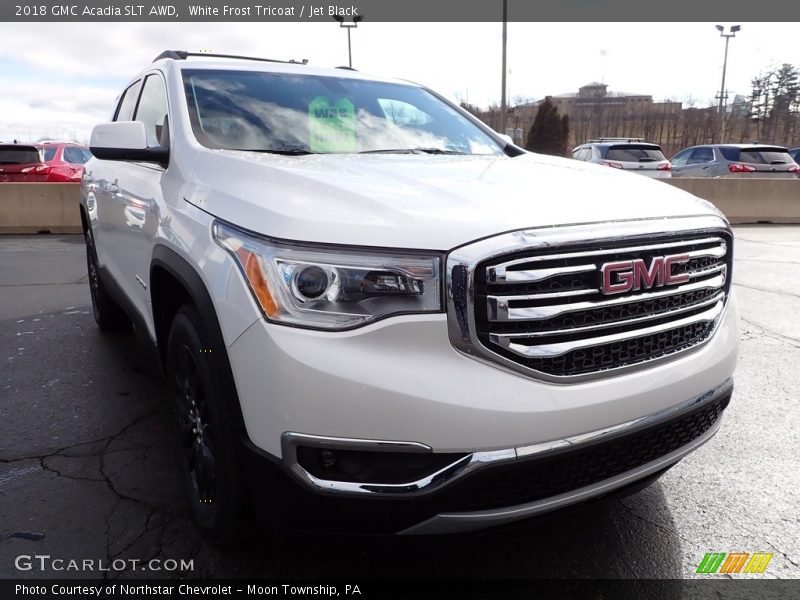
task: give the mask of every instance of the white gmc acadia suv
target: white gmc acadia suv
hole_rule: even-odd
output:
[[[112,122],[95,126],[83,184],[81,206],[94,313],[101,330],[133,325],[156,350],[175,398],[192,512],[207,537],[230,541],[253,514],[275,525],[417,534],[463,531],[504,523],[646,485],[715,434],[731,395],[737,348],[737,314],[731,294],[732,234],[726,219],[708,203],[665,184],[600,166],[526,153],[432,90],[407,82],[296,63],[167,51],[133,79],[117,101]]]

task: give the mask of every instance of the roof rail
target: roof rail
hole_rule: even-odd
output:
[[[309,60],[305,59],[301,61],[291,60],[281,60],[247,56],[200,52],[193,52],[174,50],[166,50],[156,57],[153,62],[163,59],[185,60],[189,57],[209,57],[248,60],[264,62],[268,62],[294,64],[307,64]]]
[[[600,137],[602,138],[590,139],[587,143],[617,142],[642,143],[650,143],[646,142],[645,138],[626,138],[604,137]]]

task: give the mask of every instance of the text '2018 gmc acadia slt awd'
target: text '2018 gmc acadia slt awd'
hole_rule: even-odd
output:
[[[732,234],[726,219],[708,203],[667,185],[600,166],[526,153],[429,89],[406,82],[296,63],[215,57],[168,51],[132,80],[117,102],[112,121],[94,128],[81,201],[94,313],[102,330],[133,324],[156,347],[175,399],[193,515],[209,538],[227,540],[250,512],[282,525],[425,534],[468,530],[516,520],[648,483],[714,435],[730,398],[737,347],[737,315],[731,294]]]

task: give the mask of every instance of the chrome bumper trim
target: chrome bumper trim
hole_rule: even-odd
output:
[[[606,494],[635,482],[674,464],[698,448],[715,435],[721,425],[722,414],[716,423],[706,432],[688,444],[660,458],[639,467],[598,483],[556,496],[520,505],[498,509],[460,513],[442,513],[399,532],[398,535],[434,535],[471,531],[504,524],[549,512],[588,500]]]
[[[283,463],[292,475],[305,485],[317,491],[338,494],[409,497],[431,493],[479,469],[524,458],[542,455],[599,441],[653,426],[728,394],[733,389],[733,381],[730,377],[723,383],[700,395],[672,407],[616,425],[558,440],[505,449],[473,452],[429,475],[418,480],[401,483],[372,483],[326,480],[317,477],[310,473],[297,462],[297,447],[301,445],[344,450],[359,450],[373,452],[405,452],[432,453],[431,447],[417,442],[401,442],[329,437],[287,432],[282,435],[282,449]]]

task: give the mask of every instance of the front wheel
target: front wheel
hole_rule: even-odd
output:
[[[178,311],[172,323],[168,341],[167,358],[167,371],[178,422],[181,448],[184,460],[184,472],[191,513],[206,537],[212,541],[220,543],[235,541],[242,537],[243,495],[235,459],[235,432],[227,416],[225,403],[226,391],[214,363],[221,358],[213,355],[200,316],[192,305],[186,305]]]

